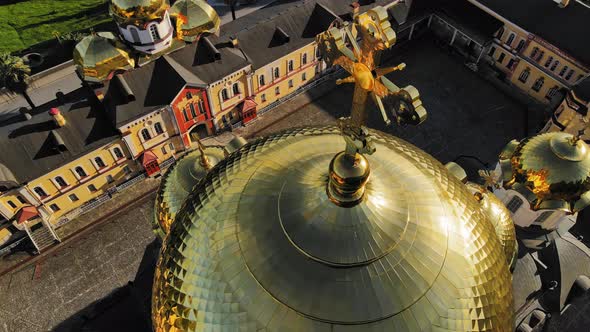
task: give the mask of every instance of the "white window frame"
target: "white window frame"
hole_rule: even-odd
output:
[[[258,85],[259,89],[264,86],[266,86],[266,81],[265,76],[264,74],[260,74],[259,76],[258,74]],[[261,85],[261,81],[263,81],[264,84],[262,84]]]
[[[295,70],[294,61],[294,60],[290,59],[292,60],[287,60],[287,73],[289,73]]]
[[[50,197],[49,193],[47,191],[41,184],[38,184],[34,186],[33,185],[32,190],[33,194],[40,200],[46,199],[46,198]],[[44,198],[37,194],[37,192],[35,190],[36,187],[38,187],[43,190],[44,193],[48,195],[44,197]]]
[[[69,188],[71,185],[64,177],[60,175],[56,175],[50,179],[51,181],[59,191],[63,191],[65,189]],[[63,181],[64,181],[66,185],[62,187],[58,182],[56,178],[61,177]]]
[[[85,168],[81,165],[75,165],[71,170],[76,178],[80,181],[81,180],[85,179],[89,177],[89,174]],[[81,177],[76,171],[76,167],[77,168],[79,167],[83,170],[86,175],[85,177]]]
[[[86,185],[86,189],[92,194],[96,193],[97,191],[98,193],[98,188],[96,188],[96,185],[91,183],[91,184]],[[88,187],[92,186],[96,189],[94,191],[90,190],[90,188]]]
[[[76,202],[80,200],[78,196],[74,193],[70,193],[68,196],[69,200],[72,202]],[[73,200],[71,196],[77,197],[76,198],[76,200]]]
[[[114,160],[117,161],[125,159],[125,153],[124,153],[122,148],[121,147],[117,145],[110,148],[109,150]],[[122,157],[120,158],[115,154],[115,150],[118,148],[121,151],[122,155]]]
[[[171,142],[170,141],[168,145],[170,150],[170,151],[174,151],[175,149],[175,147],[173,143]]]
[[[144,127],[138,133],[139,137],[141,142],[144,143],[154,138],[152,134],[149,129],[150,128]],[[149,137],[150,135],[149,139],[146,140],[143,135],[143,131],[146,130],[147,130]]]
[[[272,68],[272,72],[273,82],[280,79],[280,67],[277,66]],[[278,71],[278,75],[276,75],[276,71]]]
[[[307,53],[308,52],[302,52],[301,57],[301,67],[305,66],[306,65],[307,65],[308,60]]]
[[[104,158],[102,156],[99,155],[92,157],[90,160],[94,167],[95,167],[96,171],[100,173],[105,171],[109,166],[108,164],[104,162]],[[102,160],[105,165],[104,167],[99,167],[97,163],[95,162],[95,158],[96,158],[98,157]]]

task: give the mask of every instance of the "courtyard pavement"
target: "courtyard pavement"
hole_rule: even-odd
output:
[[[29,266],[0,277],[0,331],[141,331],[149,329],[149,300],[152,275],[158,250],[151,228],[153,197],[128,209],[112,221],[99,226],[90,234],[47,257],[38,265]],[[397,52],[389,63],[406,62],[407,68],[404,72],[388,75],[394,82],[402,86],[411,83],[419,89],[430,118],[420,127],[385,128],[378,112],[373,108],[369,121],[369,126],[401,137],[422,148],[445,163],[463,155],[473,156],[489,164],[493,163],[502,147],[511,139],[525,137],[524,128],[540,127],[546,115],[540,109],[529,109],[498,90],[465,67],[459,59],[454,58],[439,50],[430,39],[411,42]],[[333,124],[336,118],[349,114],[353,86],[335,86],[331,83],[327,83],[298,97],[261,116],[252,125],[233,132],[246,137],[261,135],[296,126]],[[468,157],[457,160],[466,167],[474,170],[484,167]]]

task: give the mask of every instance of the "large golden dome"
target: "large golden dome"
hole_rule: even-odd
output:
[[[134,60],[130,57],[129,52],[121,42],[110,32],[98,32],[85,37],[76,45],[73,54],[73,59],[77,69],[83,79],[87,81],[96,82],[101,82],[110,78],[112,74],[118,71],[125,71],[133,68],[135,64]]]
[[[371,130],[376,152],[365,157],[371,166],[363,197],[358,204],[346,208],[334,203],[327,193],[330,161],[342,149],[344,141],[337,127],[296,129],[256,140],[221,161],[193,190],[178,213],[164,244],[155,275],[152,307],[154,330],[159,331],[243,330],[296,331],[411,331],[435,329],[443,331],[512,331],[512,306],[511,279],[503,250],[490,221],[466,186],[449,173],[445,167],[429,155],[404,140]]]
[[[150,21],[163,19],[166,11],[170,6],[168,0],[112,0],[109,9],[112,16],[118,24],[130,24],[139,25]]]
[[[176,22],[177,38],[182,39],[188,42],[193,42],[197,40],[201,34],[206,33],[213,34],[219,31],[221,21],[217,13],[206,1],[200,0],[179,0],[175,2],[170,11],[171,15],[176,18]]]
[[[588,145],[583,141],[567,133],[559,132],[554,132],[537,135],[526,139],[520,142],[513,141],[505,148],[500,157],[505,188],[513,189],[521,193],[530,202],[533,209],[558,209],[573,213],[581,210],[590,203],[590,153]]]

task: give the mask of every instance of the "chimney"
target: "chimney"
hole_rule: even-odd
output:
[[[54,130],[51,130],[49,134],[53,148],[54,149],[60,152],[63,152],[67,151],[67,148],[62,137]]]
[[[65,119],[61,113],[58,108],[51,108],[51,109],[49,112],[49,113],[53,118],[54,122],[56,123],[58,127],[62,127],[66,124],[66,120]]]
[[[208,50],[211,57],[212,55],[213,60],[221,60],[221,55],[219,51],[211,41],[206,37],[202,37],[203,43],[204,41],[204,45]]]
[[[557,3],[560,8],[564,8],[568,6],[570,2],[570,0],[552,0],[556,3]]]
[[[360,4],[358,2],[354,2],[350,4],[352,12],[352,17],[353,19],[357,17],[359,15],[360,11]]]
[[[116,79],[121,89],[122,96],[123,95],[128,103],[136,100],[135,95],[122,75],[123,74],[116,74]]]
[[[27,121],[31,119],[32,117],[29,111],[26,107],[21,107],[19,110],[20,113],[23,117],[25,121]]]
[[[230,37],[230,41],[232,45],[233,48],[239,48],[239,43],[237,37]]]

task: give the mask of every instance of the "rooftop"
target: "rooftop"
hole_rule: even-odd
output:
[[[566,52],[586,65],[590,66],[590,44],[580,40],[580,34],[588,31],[590,18],[590,8],[587,7],[574,0],[570,1],[568,6],[564,8],[559,8],[557,3],[551,0],[476,0],[480,3],[494,11],[524,29],[542,38]]]
[[[117,137],[117,133],[110,124],[103,111],[101,106],[88,100],[85,96],[83,90],[79,89],[67,95],[65,104],[61,105],[54,101],[36,109],[30,120],[25,120],[24,115],[18,114],[0,123],[0,162],[11,170],[17,182],[21,183],[29,181],[45,174],[68,162],[72,161],[84,154],[112,141]],[[65,126],[60,128],[53,122],[52,116],[47,113],[51,107],[58,107],[67,122]],[[56,145],[65,144],[65,150],[61,149]]]

